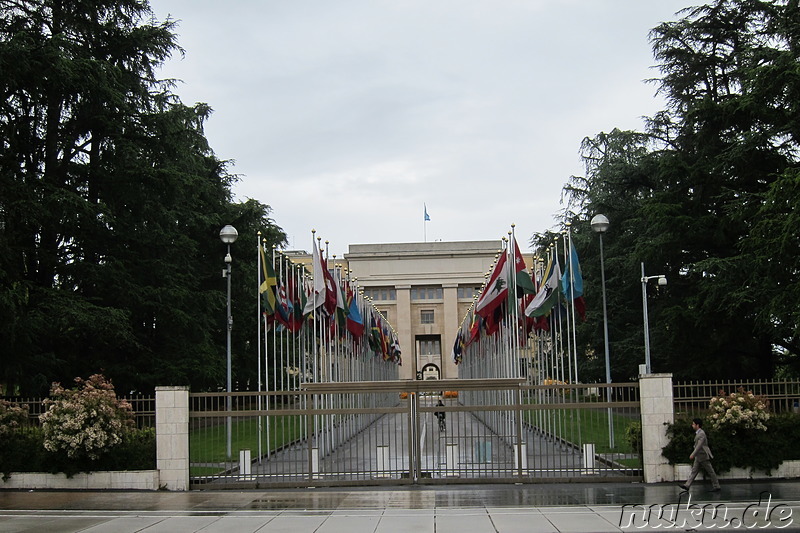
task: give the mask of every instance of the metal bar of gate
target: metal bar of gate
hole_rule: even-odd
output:
[[[552,479],[607,479],[636,476],[637,450],[601,449],[606,437],[599,429],[608,408],[613,408],[621,430],[635,422],[639,414],[636,384],[615,384],[615,402],[605,402],[601,387],[565,385],[549,386],[525,385],[523,379],[459,380],[326,383],[307,384],[300,392],[237,393],[232,411],[223,406],[225,395],[202,393],[190,394],[192,434],[206,433],[205,441],[194,440],[191,477],[193,485],[250,483],[259,486],[339,485],[359,483],[384,484],[485,482],[534,482]],[[256,436],[254,420],[265,416],[268,426],[300,424],[306,435],[287,431],[290,441],[269,444],[274,447],[246,472],[242,463],[213,455],[218,429],[228,415],[236,418],[236,436],[244,449]],[[315,405],[314,396],[334,394],[349,397],[354,407]],[[274,398],[296,394],[279,408],[255,409],[257,395]],[[328,450],[318,446],[316,431],[338,435],[334,447]],[[445,411],[448,423],[439,429],[434,412]],[[597,430],[595,435],[581,437],[581,426]],[[540,391],[549,392],[545,401],[540,400]],[[437,396],[445,400],[444,407],[437,406]],[[317,421],[321,418],[327,422],[317,429]]]

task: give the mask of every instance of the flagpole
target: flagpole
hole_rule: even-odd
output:
[[[572,324],[572,339],[574,354],[574,361],[575,383],[579,383],[578,372],[577,343],[576,338],[576,322],[575,318],[576,314],[575,301],[575,264],[573,264],[573,246],[574,246],[571,235],[571,223],[567,221],[568,247],[569,247],[568,254],[570,281],[570,295],[572,314],[571,320]]]
[[[326,328],[327,340],[327,361],[326,370],[328,374],[327,382],[331,382],[335,381],[334,376],[334,358],[335,340],[332,335],[332,323],[335,327],[335,307],[334,310],[334,315],[328,317],[328,327]],[[333,439],[334,435],[333,415],[328,415],[328,427],[327,431],[328,439],[328,450],[334,450],[334,443]],[[325,242],[325,259],[323,263],[323,269],[328,271],[328,264],[330,257],[329,249],[330,245],[328,239]],[[328,409],[335,409],[334,403],[335,398],[333,394],[328,394]],[[327,282],[326,285],[326,301],[328,297],[327,294]],[[335,269],[335,258],[334,260],[334,271]]]
[[[276,268],[276,255],[280,258],[280,252],[276,250],[276,246],[273,245],[270,259],[272,267],[272,271],[275,277],[275,300],[273,320],[273,327],[271,328],[273,353],[272,362],[272,391],[278,391],[278,383],[276,369],[279,359],[282,360],[285,347],[284,343],[278,343],[277,337],[279,333],[278,329],[280,325],[278,319],[280,315],[280,299],[279,292],[281,283],[283,279],[282,262],[280,260],[280,269]],[[267,454],[269,456],[271,452],[268,445],[271,441],[271,430],[270,419],[268,416],[266,428]],[[268,378],[269,370],[267,353],[265,349],[265,357],[264,361],[265,369],[265,373]],[[270,397],[267,396],[266,410],[269,411],[270,407]],[[265,328],[265,336],[270,332]],[[269,385],[265,389],[270,390]],[[282,349],[279,351],[279,345]],[[266,379],[267,384],[270,382]],[[266,240],[264,244],[266,246]]]
[[[557,331],[556,337],[557,339],[556,348],[556,358],[555,363],[559,381],[567,381],[564,369],[564,346],[563,323],[559,308],[560,304],[559,299],[558,288],[556,288],[556,300],[554,305],[555,313],[555,322],[556,326],[553,330]],[[551,245],[551,260],[555,262],[559,262],[558,253],[558,237]],[[552,309],[550,314],[553,314]]]
[[[256,251],[257,257],[257,317],[256,321],[257,331],[257,356],[258,394],[257,408],[260,413],[262,407],[262,399],[261,395],[262,389],[261,347],[261,295],[260,297],[261,279],[260,281],[262,267],[261,260],[261,231],[257,231],[257,247]],[[262,416],[258,416],[258,461],[261,462],[262,452]]]
[[[572,346],[571,323],[570,319],[571,309],[568,302],[564,302],[566,303],[565,307],[566,317],[563,321],[565,328],[567,350],[566,355],[566,362],[568,379],[564,380],[570,383],[574,383],[574,379],[572,363],[572,354],[573,348]],[[563,256],[565,264],[565,268],[568,268],[568,255],[567,230],[566,226],[562,233],[561,239],[563,248]],[[568,272],[562,272],[562,289],[561,293],[566,300],[567,296],[563,290],[563,285],[564,275]]]
[[[318,281],[316,272],[320,267],[316,264],[320,262],[319,252],[319,248],[314,240],[316,237],[316,230],[312,228],[312,242],[313,242],[317,252],[312,271],[312,284],[313,288],[312,297],[313,298],[312,303],[313,308],[312,310],[314,322],[314,336],[317,337],[317,330],[320,320],[317,318],[321,318],[319,313],[316,308],[318,296],[317,297],[316,285]],[[318,368],[319,346],[319,342],[314,342],[313,375],[313,382],[315,383],[319,382]],[[321,242],[321,237],[316,239]]]
[[[516,305],[512,309],[511,301],[516,304],[517,298],[516,269],[516,256],[514,248],[514,224],[508,234],[508,242],[507,251],[510,268],[509,269],[509,298],[507,298],[507,302],[509,318],[508,322],[509,330],[509,354],[507,358],[509,366],[507,377],[517,377],[518,357],[516,353],[518,345],[516,341],[518,334],[516,310]],[[513,284],[513,292],[511,286]]]
[[[311,307],[313,332],[311,341],[313,345],[312,372],[312,379],[314,383],[319,382],[318,375],[318,367],[319,345],[317,334],[318,322],[319,314],[316,309],[317,297],[316,285],[317,281],[317,276],[316,271],[318,270],[319,254],[317,243],[315,242],[316,234],[316,230],[312,228],[312,245],[316,254],[312,253],[312,270],[311,274],[312,282],[312,289],[311,296],[312,302]],[[313,434],[310,438],[309,455],[313,472],[313,448],[317,448],[317,453],[319,453],[319,419],[318,415],[313,415]],[[319,408],[319,395],[312,395],[313,401],[312,405],[314,409]]]
[[[509,256],[509,283],[513,284],[513,293],[510,286],[508,290],[512,300],[507,299],[506,304],[509,308],[507,325],[508,339],[506,343],[508,352],[507,360],[509,365],[507,377],[518,377],[519,358],[518,353],[518,322],[516,310],[517,296],[515,239],[514,238],[514,224],[512,224],[511,229],[508,233],[508,244],[506,252]],[[509,438],[512,449],[518,452],[520,448],[514,446],[521,444],[517,440],[517,418],[513,412],[508,419]],[[513,405],[515,392],[509,389],[506,393],[507,405]]]

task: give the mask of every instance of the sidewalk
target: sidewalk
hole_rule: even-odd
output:
[[[674,484],[623,484],[581,483],[512,485],[417,486],[382,488],[370,487],[237,491],[214,491],[168,492],[0,491],[0,532],[43,531],[49,532],[208,532],[377,533],[400,532],[473,533],[600,532],[704,529],[749,529],[767,526],[772,530],[800,531],[800,481],[723,483],[721,493],[708,493],[701,482],[691,490],[691,499]]]

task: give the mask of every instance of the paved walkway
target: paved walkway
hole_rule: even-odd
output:
[[[113,491],[0,491],[0,532],[170,532],[198,532],[387,533],[391,532],[480,533],[595,532],[684,530],[745,530],[767,526],[767,530],[800,531],[800,480],[723,484],[721,493],[709,493],[699,484],[691,490],[691,499],[674,484],[619,484],[579,483],[522,485],[416,486],[405,488],[337,488],[237,491],[143,492]]]
[[[419,415],[419,435],[420,469],[425,477],[444,478],[456,475],[465,478],[511,478],[516,475],[517,451],[510,443],[517,439],[512,427],[502,427],[502,420],[494,422],[500,428],[493,429],[472,413],[455,411],[448,412],[446,431],[440,431],[433,412],[425,411]],[[317,444],[321,450],[318,471],[328,480],[349,481],[373,477],[401,478],[409,473],[409,413],[392,413],[381,416],[363,430],[331,434],[326,432]],[[528,429],[522,435],[526,444],[524,468],[527,476],[557,478],[586,477],[585,458],[580,449],[562,440]],[[305,442],[274,452],[262,461],[252,461],[251,479],[270,477],[284,481],[298,480],[301,484],[308,476],[308,449]],[[614,462],[627,456],[615,454],[602,463],[593,464],[596,475],[632,476],[634,470]],[[231,471],[230,476],[217,479],[215,484],[242,483],[238,471]],[[425,397],[420,400],[421,406],[434,410],[438,397]],[[456,403],[447,399],[445,410]]]

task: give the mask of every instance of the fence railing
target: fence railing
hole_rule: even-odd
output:
[[[703,415],[708,411],[710,399],[723,391],[727,394],[738,392],[740,388],[756,395],[769,399],[770,411],[776,414],[793,412],[800,413],[800,380],[773,381],[759,380],[720,380],[718,381],[699,381],[677,382],[673,383],[673,392],[675,412],[676,417],[686,416]]]
[[[284,392],[190,394],[190,481],[194,487],[239,484],[265,486],[337,485],[368,482],[372,484],[405,483],[531,481],[592,476],[633,479],[642,475],[638,443],[628,438],[632,425],[634,436],[640,419],[637,383],[605,386],[526,386],[519,380],[444,380],[440,381],[323,383],[310,385],[305,391]]]
[[[290,486],[298,485],[309,479],[362,479],[382,475],[381,468],[370,463],[377,445],[390,445],[398,449],[394,434],[406,435],[405,428],[389,428],[373,439],[359,439],[359,435],[373,436],[368,428],[378,425],[382,416],[404,412],[397,394],[371,390],[359,390],[339,383],[340,390],[322,394],[313,394],[306,391],[279,391],[232,393],[190,393],[189,434],[191,483],[203,485],[215,481],[226,483],[268,479],[272,484]]]
[[[137,428],[155,428],[155,397],[151,395],[142,395],[119,396],[119,399],[123,399],[127,401],[131,404]],[[17,397],[5,396],[7,397],[0,397],[2,399],[27,408],[28,412],[28,424],[31,426],[39,426],[39,418],[46,410],[43,402],[45,398]]]

